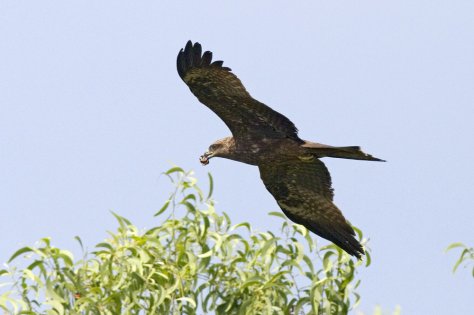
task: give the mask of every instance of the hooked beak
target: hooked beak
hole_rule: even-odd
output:
[[[212,153],[208,151],[207,151],[202,155],[201,155],[199,159],[200,163],[204,166],[208,164],[209,164],[210,157],[211,159],[212,157]]]

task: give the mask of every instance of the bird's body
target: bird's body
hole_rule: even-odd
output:
[[[307,149],[303,147],[297,142],[291,139],[274,139],[266,138],[256,139],[252,142],[242,141],[237,141],[232,137],[228,137],[217,141],[217,143],[230,147],[223,154],[218,156],[221,157],[256,166],[260,165],[271,159],[275,163],[288,161],[290,159],[303,159],[309,154]]]
[[[189,40],[184,50],[179,51],[177,62],[178,73],[196,97],[219,116],[231,130],[233,136],[216,141],[200,159],[202,164],[208,164],[211,157],[220,157],[258,166],[261,178],[266,188],[275,198],[279,206],[290,220],[303,225],[311,231],[333,242],[350,254],[360,258],[364,251],[361,245],[354,237],[355,233],[338,208],[334,205],[330,174],[320,158],[329,157],[376,161],[381,160],[363,152],[359,146],[335,147],[299,139],[296,126],[286,117],[251,97],[237,77],[226,67],[222,67],[223,61],[212,61],[212,53],[208,51],[203,53],[199,43],[192,44]]]

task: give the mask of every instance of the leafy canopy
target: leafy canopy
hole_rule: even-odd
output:
[[[82,248],[83,258],[75,259],[70,251],[54,247],[49,238],[42,238],[36,246],[24,247],[13,253],[6,268],[0,271],[0,285],[9,289],[0,295],[0,309],[7,313],[22,314],[200,314],[204,313],[227,314],[346,314],[357,305],[360,296],[354,291],[361,282],[355,278],[357,269],[363,262],[354,260],[333,244],[318,249],[315,239],[303,226],[291,223],[278,211],[269,214],[283,219],[280,233],[254,231],[248,222],[233,224],[225,212],[216,212],[212,198],[213,181],[209,174],[209,192],[205,195],[190,172],[175,166],[165,173],[174,185],[173,191],[163,206],[155,215],[160,222],[149,230],[141,231],[127,219],[114,213],[119,226],[115,232],[109,232],[110,237],[97,245],[91,253],[85,252],[80,237],[75,237]],[[371,263],[367,254],[366,266]],[[24,269],[17,266],[26,263]],[[359,240],[362,233],[357,229]]]

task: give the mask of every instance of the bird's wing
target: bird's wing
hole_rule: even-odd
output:
[[[184,49],[180,51],[177,57],[177,69],[180,76],[197,98],[219,116],[229,128],[235,139],[253,137],[288,138],[299,140],[296,127],[288,118],[272,109],[266,105],[252,98],[236,75],[232,73],[230,68],[224,67],[222,61],[212,61],[212,52],[208,51],[202,52],[201,44],[188,41]]]
[[[259,165],[260,175],[268,191],[272,194],[287,217],[294,222],[303,225],[314,233],[333,242],[348,253],[360,258],[364,251],[360,243],[356,240],[354,231],[341,212],[333,202],[333,192],[330,175],[323,162],[315,158],[311,161],[293,160],[279,163],[274,161]]]

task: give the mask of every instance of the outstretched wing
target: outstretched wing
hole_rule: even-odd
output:
[[[229,128],[236,140],[255,137],[282,138],[292,138],[299,141],[296,127],[288,118],[272,109],[266,105],[252,98],[236,75],[232,73],[230,68],[224,67],[222,61],[212,61],[212,52],[208,51],[202,53],[201,44],[188,41],[184,49],[179,52],[177,59],[177,69],[180,76],[200,102],[207,106],[219,116]]]
[[[355,238],[355,233],[344,217],[342,213],[333,202],[333,192],[330,175],[324,163],[317,159],[310,161],[293,160],[281,163],[270,161],[266,164],[259,165],[260,175],[268,191],[272,194],[287,217],[295,223],[301,224],[314,233],[333,242],[351,255],[361,258],[364,251],[361,245]]]

